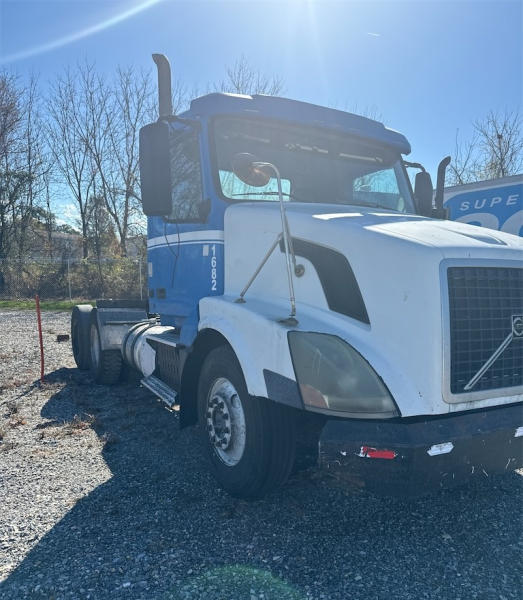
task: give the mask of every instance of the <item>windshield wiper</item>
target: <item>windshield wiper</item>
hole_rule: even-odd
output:
[[[248,192],[242,193],[232,194],[232,197],[245,196],[278,196],[279,193],[276,191],[265,191],[263,192]],[[283,192],[282,191],[282,196],[290,198],[298,202],[302,201],[295,196],[295,195]]]
[[[383,205],[379,203],[367,203],[359,201],[358,202],[352,201],[348,203],[348,204],[356,206],[362,206],[366,207],[373,208],[388,210],[395,212],[403,212],[399,210],[398,209],[392,208],[389,206]]]
[[[345,204],[357,206],[361,206],[380,209],[389,210],[395,212],[403,212],[396,209],[377,203],[376,204],[372,203],[357,202],[351,201],[353,202],[333,202],[333,204]],[[278,192],[274,191],[266,191],[264,192],[249,192],[233,194],[232,193],[231,197],[247,196],[278,196]],[[294,195],[288,193],[282,192],[283,196],[290,198],[298,202],[306,202],[301,200]]]
[[[386,209],[388,207],[375,203],[355,202],[351,201],[353,202],[349,202],[349,204],[357,206],[360,206],[372,208],[382,208]]]

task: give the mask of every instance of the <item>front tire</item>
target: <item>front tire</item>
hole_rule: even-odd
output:
[[[248,393],[242,371],[234,352],[227,346],[222,346],[211,351],[205,360],[200,375],[198,389],[198,401],[199,421],[203,443],[210,463],[211,472],[222,487],[233,496],[249,499],[259,498],[280,486],[287,480],[294,462],[295,440],[294,420],[291,409],[262,398],[251,397]]]
[[[91,314],[91,320],[89,342],[90,340],[90,371],[96,383],[107,385],[114,385],[119,381],[122,371],[122,358],[120,350],[102,350],[99,329],[95,310]]]

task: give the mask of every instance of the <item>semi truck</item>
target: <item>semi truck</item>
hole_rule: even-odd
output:
[[[71,326],[73,354],[79,369],[90,369],[96,384],[116,384],[127,367],[139,371],[142,385],[179,413],[180,427],[197,426],[211,471],[220,486],[235,497],[259,498],[284,484],[292,472],[312,467],[378,492],[418,494],[521,467],[523,427],[523,279],[521,238],[447,220],[443,202],[444,160],[439,171],[435,208],[429,173],[418,172],[413,190],[405,170],[410,147],[406,137],[369,118],[286,98],[212,93],[192,100],[189,110],[174,116],[171,103],[170,67],[165,55],[152,55],[158,69],[159,119],[140,130],[141,201],[148,223],[148,301],[103,300],[73,308]]]
[[[449,218],[460,222],[472,224],[517,235],[523,237],[523,174],[449,187],[445,188],[443,202],[444,206],[449,212]]]

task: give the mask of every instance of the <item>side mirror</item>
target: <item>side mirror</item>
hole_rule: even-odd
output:
[[[267,169],[263,165],[259,164],[259,160],[253,155],[249,153],[238,153],[233,157],[232,166],[234,174],[244,183],[253,187],[264,187],[269,183],[271,176]]]
[[[433,189],[431,177],[429,173],[425,171],[421,171],[416,174],[414,194],[417,201],[419,214],[429,217],[432,215],[432,209]]]
[[[141,188],[141,197],[144,214],[148,216],[165,216],[171,213],[172,207],[172,191],[173,185],[171,171],[170,142],[170,131],[168,123],[163,120],[141,127],[139,137],[139,157]]]

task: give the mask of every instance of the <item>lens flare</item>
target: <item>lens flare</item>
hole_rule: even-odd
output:
[[[78,41],[112,27],[164,0],[145,0],[123,12],[94,25],[44,44],[23,50],[0,58],[0,64],[10,63],[48,52]]]

